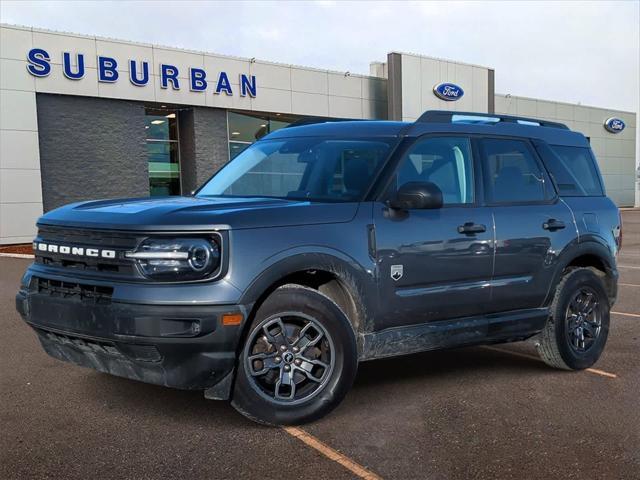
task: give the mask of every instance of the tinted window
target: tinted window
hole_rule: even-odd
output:
[[[495,203],[510,203],[542,201],[552,196],[551,192],[546,193],[545,177],[533,154],[525,142],[517,140],[483,139],[482,144],[485,160],[485,181],[488,195],[490,200]]]
[[[431,137],[417,142],[402,161],[397,176],[397,187],[409,182],[433,182],[443,191],[443,204],[457,204],[472,203],[474,197],[471,149],[469,139],[457,137],[445,137],[435,138]]]
[[[373,140],[310,138],[292,138],[279,140],[265,140],[254,144],[247,148],[215,175],[197,194],[204,196],[248,196],[337,201],[356,201],[361,199],[374,177],[386,158],[391,145],[386,140]]]
[[[602,196],[603,192],[599,177],[590,149],[582,147],[558,146],[551,146],[551,148],[556,155],[548,162],[548,167],[556,182],[560,194],[566,196]]]

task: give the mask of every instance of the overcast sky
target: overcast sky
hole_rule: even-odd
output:
[[[637,111],[639,99],[640,27],[640,1],[602,2],[405,2],[244,2],[34,2],[1,0],[0,17],[2,22],[172,46],[335,70],[368,73],[370,61],[385,61],[389,51],[412,52],[496,68],[496,92]]]

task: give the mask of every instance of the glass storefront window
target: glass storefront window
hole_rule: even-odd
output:
[[[177,116],[175,112],[171,112],[147,109],[145,119],[146,142],[148,161],[150,196],[181,195],[179,149]]]
[[[296,121],[299,117],[276,114],[248,114],[229,111],[228,118],[229,158],[232,160],[254,142],[267,134],[285,127]]]

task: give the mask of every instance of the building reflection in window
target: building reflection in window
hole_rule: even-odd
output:
[[[299,117],[281,114],[250,114],[228,111],[229,160],[232,160],[250,145],[267,134],[285,127],[299,119]]]

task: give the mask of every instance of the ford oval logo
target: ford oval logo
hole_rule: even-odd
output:
[[[606,130],[612,133],[619,133],[623,131],[626,125],[624,121],[618,118],[612,117],[605,120],[604,126]]]
[[[436,96],[446,101],[456,101],[460,99],[464,94],[464,90],[460,86],[450,83],[441,83],[434,86],[433,91]]]

